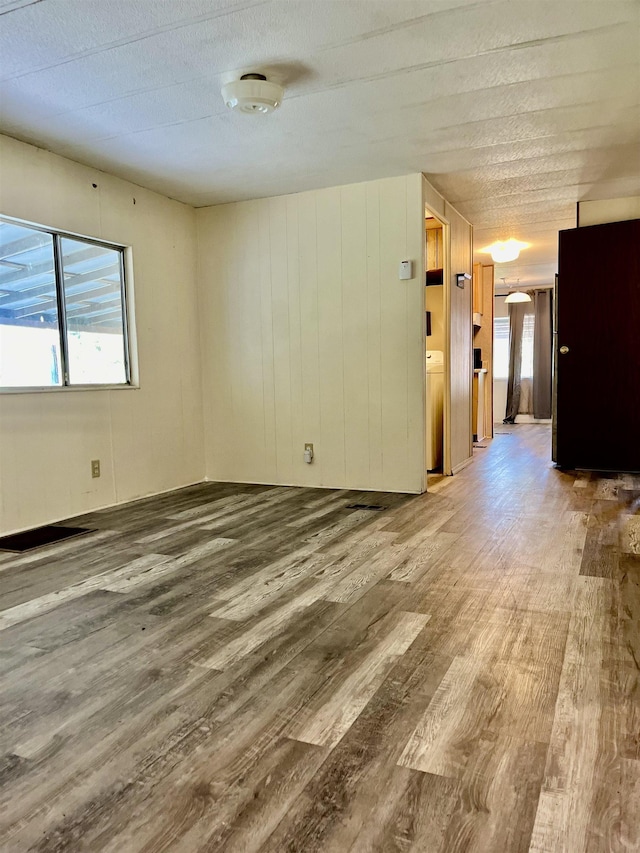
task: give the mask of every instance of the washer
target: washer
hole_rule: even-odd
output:
[[[426,350],[426,464],[427,470],[433,470],[442,467],[443,439],[444,373],[443,351]]]

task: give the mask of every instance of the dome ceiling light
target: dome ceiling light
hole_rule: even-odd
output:
[[[249,73],[244,75],[238,80],[227,83],[221,88],[221,93],[227,107],[233,110],[244,113],[259,114],[266,114],[272,112],[280,105],[284,92],[283,87],[276,83],[268,81],[264,74],[257,73]]]
[[[490,253],[492,258],[496,263],[506,263],[517,259],[522,249],[528,248],[530,244],[525,242],[519,241],[513,238],[503,241],[499,240],[488,246],[480,250],[483,253]]]
[[[531,295],[519,290],[519,278],[516,285],[517,290],[513,291],[509,290],[509,292],[505,299],[505,303],[518,303],[531,302]],[[505,277],[502,277],[503,286],[507,286]]]

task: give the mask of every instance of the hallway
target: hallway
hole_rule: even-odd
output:
[[[420,496],[206,483],[71,520],[96,532],[24,555],[0,553],[0,727],[0,850],[23,851],[166,851],[452,853],[608,853],[640,850],[640,477],[561,473],[550,464],[550,429],[543,425],[503,426],[470,466]]]

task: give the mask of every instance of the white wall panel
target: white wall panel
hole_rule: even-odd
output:
[[[40,224],[132,246],[135,309],[140,390],[103,390],[0,394],[0,531],[7,533],[204,479],[200,356],[196,281],[195,212],[189,207],[110,176],[9,138],[0,137],[0,213]],[[101,459],[101,478],[91,479],[90,459]]]
[[[300,348],[298,392],[301,404],[301,431],[297,436],[297,442],[314,441],[311,437],[315,435],[321,420],[320,369],[320,333],[318,303],[318,254],[316,196],[313,192],[291,197],[292,205],[297,209],[298,229],[298,248],[299,270],[305,272],[299,278],[300,310]],[[322,476],[323,456],[318,447],[319,455],[312,465],[305,465],[297,469],[300,485],[314,485]]]
[[[633,197],[599,200],[578,201],[578,219],[579,227],[629,220],[640,218],[640,196]]]
[[[369,382],[364,380],[368,375],[368,346],[349,347],[348,337],[352,335],[358,340],[366,343],[368,328],[367,295],[367,240],[366,185],[357,185],[342,192],[341,206],[342,280],[343,284],[342,308],[347,328],[347,337],[345,341],[344,382],[344,433],[345,481],[357,485],[369,476]],[[368,441],[361,441],[360,436],[366,436]]]
[[[369,465],[372,482],[382,481],[384,469],[384,460],[382,418],[382,378],[383,368],[380,341],[380,332],[382,325],[381,275],[380,260],[380,208],[381,202],[379,189],[376,185],[366,184],[367,293],[367,345],[368,431]]]
[[[424,473],[423,239],[422,176],[403,177],[198,210],[200,299],[203,333],[205,436],[207,475],[212,479],[411,491],[421,491]],[[407,283],[398,281],[398,262],[407,257],[415,262],[415,278]],[[313,441],[317,458],[310,467],[303,462],[303,445]]]
[[[342,245],[341,216],[341,190],[337,188],[319,191],[316,198],[317,214],[318,267],[319,354],[320,380],[320,421],[318,425],[319,439],[317,450],[322,453],[323,465],[323,480],[327,483],[346,484],[344,375],[345,367],[343,308],[342,254],[349,251],[349,245]],[[347,359],[352,354],[348,346]]]

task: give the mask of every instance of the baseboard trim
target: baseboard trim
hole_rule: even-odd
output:
[[[246,485],[259,485],[277,487],[318,489],[368,492],[387,492],[393,494],[405,494],[416,495],[423,494],[425,491],[401,489],[384,487],[367,487],[359,486],[306,484],[283,482],[274,482],[255,480],[227,479],[205,477],[204,482],[235,483]]]
[[[127,504],[179,490],[205,482],[207,480],[201,479],[157,491],[152,491],[148,493],[124,500],[119,500],[86,509],[70,516],[56,517],[38,521],[27,526],[5,531],[0,531],[0,535],[11,535],[24,532],[39,527],[56,524],[61,522],[79,518],[86,515],[103,510],[125,505]]]
[[[456,474],[473,462],[474,459],[472,455],[465,460],[459,463],[452,468],[452,475]]]

